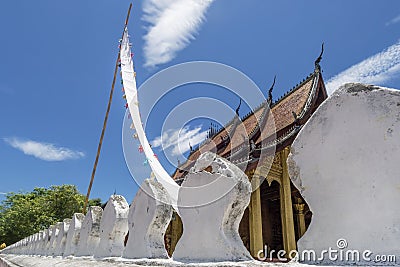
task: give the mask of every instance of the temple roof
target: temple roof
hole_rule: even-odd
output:
[[[249,138],[253,142],[256,149],[261,150],[270,146],[277,146],[287,141],[292,142],[295,136],[302,126],[308,119],[316,108],[327,96],[325,87],[319,67],[299,84],[294,87],[282,97],[268,107],[268,102],[264,102],[252,112],[244,117],[240,120],[237,116],[215,134],[198,146],[189,156],[187,161],[179,166],[172,176],[175,179],[183,178],[199,156],[206,151],[212,151],[219,155],[232,160],[232,155],[239,153],[244,144],[249,144]]]
[[[294,123],[295,119],[293,112],[300,114],[303,109],[306,102],[309,97],[315,77],[316,76],[312,75],[308,78],[293,90],[288,93],[281,99],[276,102],[271,108],[271,112],[273,116],[273,119],[269,119],[262,130],[261,133],[256,142],[257,143],[266,138]]]

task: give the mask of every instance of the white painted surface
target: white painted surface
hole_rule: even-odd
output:
[[[28,236],[27,240],[26,251],[25,249],[25,254],[28,255],[30,254],[30,251],[32,243],[33,235],[29,235],[31,236]]]
[[[170,260],[164,259],[159,259],[155,260],[149,259],[130,260],[122,259],[108,259],[103,261],[84,258],[64,258],[58,257],[54,258],[50,257],[45,258],[43,257],[35,257],[23,255],[0,255],[0,263],[2,258],[7,260],[10,264],[11,261],[17,263],[19,267],[55,267],[53,266],[62,267],[111,267],[109,266],[122,267],[156,266],[163,267],[235,267],[252,267],[271,266],[271,263],[263,263],[255,261],[239,262],[241,263],[233,262],[207,263],[202,263],[184,264]],[[306,267],[309,265],[287,264],[283,266],[292,267]],[[9,265],[12,267],[17,267],[17,265]],[[6,267],[9,267],[7,264]]]
[[[52,237],[56,227],[53,225],[51,225],[48,229],[47,241],[45,241],[45,246],[43,250],[43,255],[51,255],[51,243]]]
[[[30,253],[31,247],[32,245],[33,235],[30,235],[29,237],[28,235],[27,242],[24,254],[29,255]]]
[[[170,202],[167,191],[162,186],[159,182],[150,179],[146,179],[141,186],[136,195],[130,207],[128,220],[129,226],[129,238],[123,256],[125,258],[169,258],[164,244],[164,236],[171,219],[173,210],[171,205],[165,204]]]
[[[55,250],[57,242],[56,244],[56,242],[61,228],[63,224],[62,222],[57,222],[55,226],[52,227],[52,235],[50,241],[49,247],[47,253],[48,256],[50,256],[54,255]]]
[[[40,248],[41,246],[44,233],[44,231],[39,231],[39,233],[37,233],[37,237],[35,243],[33,253],[33,255],[39,255],[40,253]]]
[[[181,217],[183,224],[183,234],[177,245],[172,259],[179,261],[192,262],[233,261],[250,260],[252,258],[247,250],[244,246],[238,232],[239,224],[245,210],[249,203],[251,194],[251,185],[246,175],[238,168],[226,160],[210,152],[206,152],[199,157],[194,167],[186,177],[179,192],[178,204]],[[212,167],[213,174],[202,170],[209,166]]]
[[[54,251],[54,256],[63,256],[64,254],[67,236],[69,228],[71,221],[71,219],[64,219],[62,223],[60,225],[60,230],[58,236],[56,240],[56,243]]]
[[[72,218],[69,229],[67,235],[65,249],[64,256],[67,256],[74,255],[80,238],[80,232],[82,223],[85,217],[85,215],[81,213],[75,213]]]
[[[290,176],[293,182],[300,191],[313,213],[312,221],[307,231],[298,243],[299,250],[313,249],[319,252],[330,247],[337,249],[336,241],[341,238],[347,239],[348,247],[344,250],[355,249],[360,251],[369,250],[376,255],[400,254],[400,216],[399,212],[400,192],[400,91],[358,84],[345,84],[320,106],[298,135],[292,146],[292,153],[288,158]]]
[[[40,244],[39,245],[37,254],[40,255],[46,255],[45,252],[46,246],[48,242],[49,230],[50,229],[46,229],[44,230],[43,231],[43,232]]]
[[[96,248],[97,248],[100,241],[100,222],[102,217],[103,211],[101,207],[91,206],[88,210],[83,222],[82,221],[82,226],[80,232],[80,240],[78,244],[78,247],[76,251],[76,256],[93,256]]]
[[[100,241],[98,246],[94,253],[94,257],[98,258],[111,257],[121,257],[124,249],[124,243],[125,237],[128,231],[128,218],[129,206],[124,197],[119,195],[112,195],[109,199],[103,213],[100,224]]]
[[[24,254],[29,255],[30,243],[30,242],[32,238],[32,236],[28,236],[26,239],[26,244],[24,250]]]

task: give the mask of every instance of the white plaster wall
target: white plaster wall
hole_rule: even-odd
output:
[[[15,256],[17,255],[0,255],[0,264],[3,258],[11,265],[4,265],[7,267],[56,267],[79,267],[83,266],[88,267],[108,267],[112,266],[117,267],[141,267],[147,266],[180,267],[252,267],[271,266],[271,263],[265,263],[253,261],[236,263],[237,262],[211,263],[206,263],[184,264],[165,259],[159,259],[155,260],[151,259],[127,260],[119,259],[96,260],[85,258],[70,258],[52,257],[42,258],[23,255]],[[305,265],[292,264],[290,265],[286,264],[285,266],[308,267]],[[10,262],[16,263],[14,265]]]
[[[54,255],[55,250],[57,242],[56,244],[56,242],[61,228],[63,224],[62,222],[57,222],[55,226],[52,227],[52,235],[50,241],[49,247],[47,253],[48,256],[50,256]]]
[[[29,237],[25,238],[24,247],[23,253],[26,254],[30,253],[29,252],[29,248],[30,242],[29,242],[31,238],[31,236],[27,236]]]
[[[40,246],[41,246],[44,233],[44,231],[39,231],[39,233],[37,233],[37,236],[34,247],[33,255],[39,255],[40,253]]]
[[[111,257],[121,257],[124,249],[124,243],[125,237],[128,231],[128,218],[129,206],[124,197],[119,195],[112,195],[109,199],[103,213],[100,224],[100,240],[99,244],[94,253],[94,257],[98,258]]]
[[[186,177],[183,183],[179,193],[178,203],[180,215],[183,223],[183,234],[177,245],[173,255],[174,260],[190,262],[237,261],[253,259],[243,244],[238,232],[239,224],[244,212],[250,201],[251,189],[251,185],[246,175],[238,168],[226,160],[212,153],[208,152],[201,155],[194,167]],[[212,165],[212,174],[202,170]]]
[[[71,221],[71,219],[64,219],[62,223],[60,225],[60,230],[58,236],[56,240],[56,243],[54,251],[54,256],[63,256],[65,249],[67,235]]]
[[[48,229],[48,234],[47,241],[45,245],[44,252],[43,250],[43,255],[51,255],[52,251],[51,249],[52,245],[53,235],[56,230],[56,226],[55,225],[51,225]]]
[[[21,241],[21,246],[20,244],[21,247],[18,253],[23,254],[21,253],[25,253],[25,250],[26,238]]]
[[[102,217],[103,211],[101,207],[91,206],[88,211],[82,223],[80,234],[80,238],[77,249],[75,255],[78,256],[93,256],[96,248],[97,248],[100,241],[100,222]]]
[[[30,252],[30,241],[32,238],[32,236],[28,236],[26,239],[25,243],[24,254],[29,254]]]
[[[167,191],[163,188],[161,184],[153,180],[145,179],[135,197],[130,207],[128,220],[129,226],[129,238],[123,256],[125,258],[169,258],[164,244],[164,238],[165,232],[171,220],[172,214],[172,206],[165,203],[170,203]]]
[[[399,212],[400,192],[400,91],[359,84],[346,84],[339,89],[320,106],[298,135],[292,146],[292,152],[288,159],[289,171],[292,181],[301,192],[313,213],[311,225],[298,244],[299,250],[313,249],[319,252],[330,247],[338,249],[336,243],[338,239],[345,239],[348,245],[346,249],[370,250],[375,254],[391,254],[400,255],[400,216]]]
[[[38,233],[36,233],[32,235],[32,239],[30,240],[29,253],[30,255],[34,255],[35,254],[35,250],[36,242],[38,237]]]
[[[30,241],[32,238],[32,236],[28,236],[26,239],[26,242],[24,250],[24,254],[29,254],[30,252]]]
[[[69,229],[67,235],[65,249],[64,256],[67,256],[74,255],[80,238],[80,232],[83,220],[84,220],[85,216],[84,214],[80,213],[75,213],[72,218]]]
[[[38,253],[36,254],[41,255],[45,255],[45,251],[46,245],[48,241],[49,231],[49,229],[45,229],[44,231],[43,229],[43,232],[41,240],[38,247]]]
[[[26,252],[26,248],[27,238],[29,237],[24,238],[22,241],[21,248],[20,252],[21,250],[21,253],[25,254]]]

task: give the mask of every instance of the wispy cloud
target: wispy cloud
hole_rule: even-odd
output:
[[[353,66],[333,77],[327,81],[326,86],[329,95],[330,94],[343,84],[350,82],[356,82],[380,85],[384,85],[385,82],[389,81],[400,74],[400,41],[381,52],[372,56]]]
[[[0,191],[0,195],[7,195],[7,193],[1,192]]]
[[[398,23],[400,22],[400,13],[399,15],[390,20],[391,21],[386,22],[385,26],[386,25],[387,26]]]
[[[146,0],[143,5],[143,9],[144,13],[143,20],[148,23],[147,33],[144,37],[145,43],[144,49],[145,61],[145,67],[154,67],[157,65],[167,63],[175,57],[177,52],[186,47],[191,41],[195,39],[195,35],[204,21],[206,12],[208,8],[214,0]]]
[[[63,147],[57,147],[56,145],[49,143],[43,143],[35,141],[29,140],[24,140],[17,138],[13,137],[11,138],[4,138],[3,140],[12,147],[17,149],[23,152],[24,154],[33,156],[39,159],[47,161],[60,161],[72,159],[78,159],[84,157],[85,155],[83,152],[71,150],[71,149]]]
[[[153,147],[162,147],[163,151],[172,148],[171,155],[175,156],[180,155],[190,150],[189,141],[192,147],[204,141],[207,135],[207,131],[201,131],[201,125],[191,130],[187,127],[180,129],[167,130],[160,136],[155,138],[151,143]]]

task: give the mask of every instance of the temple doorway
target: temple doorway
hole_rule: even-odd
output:
[[[268,185],[268,183],[265,179],[260,188],[261,206],[262,222],[263,244],[268,246],[268,251],[274,250],[277,251],[284,249],[283,244],[283,238],[281,217],[280,204],[280,186],[278,182],[272,181],[271,185]]]

